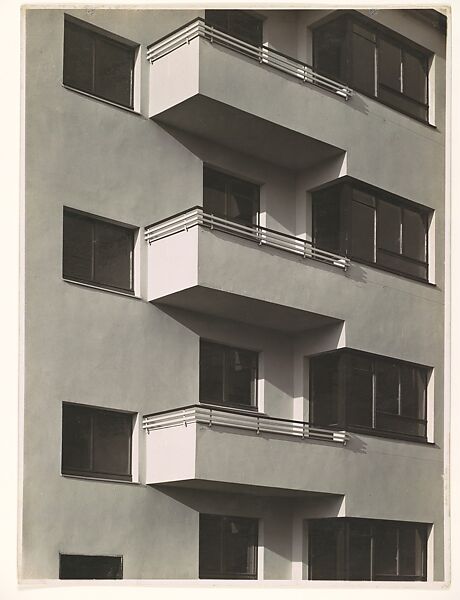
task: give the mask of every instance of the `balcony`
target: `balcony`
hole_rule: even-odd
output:
[[[313,302],[298,292],[301,280],[319,289],[327,289],[328,281],[342,275],[350,267],[348,258],[315,248],[309,241],[256,225],[250,227],[205,213],[201,207],[196,207],[145,228],[145,238],[148,243],[148,300],[261,326],[265,326],[286,332],[296,332],[337,322],[340,318],[323,312],[324,294],[320,294]],[[292,281],[299,282],[293,287]]]
[[[146,431],[147,463],[146,484],[172,483],[187,486],[220,489],[227,483],[276,489],[295,490],[302,480],[291,477],[295,468],[300,468],[303,461],[311,451],[316,455],[315,448],[328,446],[333,453],[346,446],[347,436],[346,432],[332,429],[315,427],[305,422],[270,417],[266,414],[202,404],[178,408],[144,416],[142,428]],[[297,467],[292,465],[298,461]]]
[[[215,29],[199,18],[148,47],[147,57],[151,64],[149,116],[159,122],[227,146],[241,152],[293,169],[306,168],[344,152],[343,148],[327,140],[328,119],[338,111],[342,122],[346,117],[345,103],[353,94],[349,88],[317,73],[309,65],[266,46],[257,47]]]

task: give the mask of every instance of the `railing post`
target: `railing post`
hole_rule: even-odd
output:
[[[257,429],[256,434],[259,435],[260,433],[260,420],[258,415],[257,418]]]
[[[209,421],[208,426],[211,427],[212,427],[212,420],[213,412],[212,408],[210,409],[209,410]]]

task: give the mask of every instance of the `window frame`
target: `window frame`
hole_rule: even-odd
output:
[[[232,409],[245,410],[257,412],[259,397],[258,388],[260,365],[260,352],[251,349],[232,346],[211,340],[207,338],[200,338],[199,359],[199,402],[203,404],[207,404],[225,408],[227,407]],[[202,344],[218,347],[224,352],[224,357],[228,351],[248,352],[254,355],[255,361],[255,372],[253,381],[254,391],[254,403],[250,405],[248,404],[241,404],[226,402],[223,399],[221,402],[215,401],[211,402],[201,400],[201,368]],[[222,385],[222,397],[225,398],[225,358],[224,358],[222,368],[223,368]]]
[[[59,574],[58,578],[61,580],[84,580],[88,581],[95,580],[112,580],[123,579],[123,555],[91,555],[68,553],[63,553],[59,552]],[[97,559],[101,558],[108,559],[119,559],[119,576],[111,578],[107,577],[97,577],[89,579],[81,577],[77,578],[63,577],[63,564],[62,557],[68,558],[72,557],[77,558],[82,558],[89,559],[93,558]]]
[[[429,380],[432,369],[424,365],[360,351],[349,348],[344,348],[311,356],[309,368],[309,407],[310,421],[312,425],[332,427],[362,434],[421,443],[428,443],[428,396]],[[384,414],[377,410],[377,390],[376,375],[378,363],[385,363],[397,365],[399,370],[399,382],[401,381],[401,369],[408,367],[415,370],[423,371],[424,379],[423,404],[421,408],[424,415],[423,419],[402,414],[389,414],[405,421],[421,424],[424,428],[424,435],[418,435],[387,429],[382,429],[377,426],[377,413]],[[337,379],[338,383],[337,398],[337,412],[339,419],[339,423],[331,425],[315,422],[314,360],[319,360],[329,356],[337,356]],[[348,381],[351,375],[350,357],[354,356],[366,358],[371,364],[372,394],[372,405],[371,426],[358,425],[349,422],[349,408],[353,400],[348,391]],[[398,409],[401,413],[401,383],[399,383],[398,396]]]
[[[358,92],[395,110],[426,125],[433,126],[430,122],[430,63],[434,53],[400,34],[354,10],[339,10],[320,20],[311,27],[313,35],[312,45],[313,49],[313,67],[319,74],[323,74],[318,66],[317,38],[322,29],[339,19],[345,19],[345,40],[346,56],[342,62],[343,68],[342,77],[331,77],[339,82],[348,85]],[[415,99],[401,91],[401,96],[406,100],[424,108],[426,118],[422,118],[410,112],[379,96],[379,88],[380,84],[379,77],[379,39],[387,40],[400,48],[401,54],[407,53],[425,58],[425,81],[426,103],[421,102]],[[353,25],[357,25],[371,34],[375,35],[374,94],[356,85],[353,79],[352,48]],[[401,86],[405,85],[402,79]]]
[[[258,555],[260,531],[260,518],[250,517],[233,516],[207,513],[199,513],[199,563],[198,567],[199,573],[199,579],[209,579],[258,580]],[[223,566],[226,546],[225,533],[225,526],[226,520],[243,521],[250,523],[255,529],[253,542],[253,557],[254,571],[247,573],[239,573],[228,571],[224,571]],[[208,571],[203,568],[201,564],[200,556],[202,549],[202,542],[204,538],[202,531],[202,523],[204,519],[211,519],[219,522],[219,547],[218,547],[220,567],[218,571]]]
[[[79,283],[98,288],[121,293],[135,297],[135,253],[138,230],[138,228],[111,220],[100,216],[84,212],[65,206],[63,210],[62,237],[62,276],[64,280]],[[96,279],[95,272],[96,257],[95,250],[96,239],[95,228],[97,223],[109,225],[123,230],[130,235],[129,278],[130,284],[128,288],[110,285]],[[65,234],[65,221],[66,217],[76,218],[91,223],[92,227],[91,254],[92,270],[92,274],[91,278],[79,277],[65,272],[65,262],[64,258],[66,249]]]
[[[136,43],[78,18],[65,14],[64,18],[62,60],[62,84],[66,88],[113,105],[133,112],[135,111],[136,99],[136,87],[135,83],[136,75],[136,67],[140,46]],[[97,42],[115,46],[122,49],[130,54],[129,87],[129,102],[125,103],[99,92],[96,83],[96,46]],[[67,27],[83,30],[92,40],[91,80],[92,79],[91,89],[86,89],[72,84],[66,71],[66,65],[65,52],[66,44],[65,40]]]
[[[319,194],[328,191],[335,193],[338,206],[339,220],[337,238],[339,243],[335,252],[348,257],[355,262],[376,268],[416,281],[431,284],[430,279],[430,223],[434,214],[434,210],[428,207],[414,202],[353,178],[346,176],[311,191],[312,197],[312,211],[313,245],[321,249],[333,251],[322,247],[317,241],[316,213],[318,212],[318,205],[321,201]],[[425,230],[425,261],[421,261],[403,253],[403,247],[399,254],[380,248],[379,225],[379,205],[382,201],[399,208],[403,220],[405,210],[414,212],[421,216],[424,222]],[[374,228],[374,261],[367,260],[356,255],[351,252],[351,246],[353,239],[351,216],[351,207],[354,190],[371,195],[375,199]],[[379,252],[397,257],[403,261],[426,269],[426,277],[421,277],[400,269],[389,267],[379,262]],[[401,238],[401,245],[405,242]]]
[[[90,405],[68,402],[63,402],[61,412],[61,475],[66,476],[88,478],[98,480],[106,480],[124,482],[134,482],[133,458],[134,454],[134,439],[135,413],[107,408],[103,408]],[[90,429],[90,439],[89,443],[90,463],[94,462],[94,419],[99,416],[109,413],[115,413],[124,416],[129,424],[130,429],[129,440],[129,453],[128,457],[129,473],[125,474],[112,472],[108,473],[97,471],[90,467],[89,469],[82,469],[64,466],[65,446],[64,421],[65,417],[64,412],[67,407],[75,407],[83,413],[89,414],[91,422]]]
[[[328,525],[338,532],[338,538],[342,535],[343,539],[342,544],[338,543],[336,547],[338,568],[336,569],[337,577],[329,580],[360,581],[427,581],[427,563],[429,528],[430,523],[346,517],[332,517],[330,518],[308,519],[308,580],[324,581],[328,579],[312,579],[314,545],[312,541],[312,533],[319,534],[314,531],[316,525],[321,533],[321,525]],[[422,575],[414,575],[389,574],[385,576],[376,573],[376,550],[379,531],[385,527],[394,528],[398,531],[403,529],[412,530],[413,534],[423,532],[423,538],[424,544],[422,550],[421,563],[417,566],[421,567]],[[350,578],[350,543],[353,525],[358,525],[362,527],[364,531],[368,531],[371,540],[369,550],[370,579]],[[400,546],[397,546],[396,571],[400,568],[399,560]],[[396,543],[399,544],[399,535]],[[414,559],[417,557],[414,552]]]

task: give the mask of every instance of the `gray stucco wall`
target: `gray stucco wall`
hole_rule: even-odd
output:
[[[143,485],[146,461],[143,431],[139,431],[139,482],[128,484],[78,479],[60,476],[62,402],[77,402],[145,414],[196,402],[198,394],[198,342],[200,336],[262,349],[270,368],[264,390],[265,412],[288,419],[292,417],[296,353],[304,356],[298,337],[191,314],[180,315],[146,302],[147,246],[139,236],[138,299],[62,281],[62,217],[64,205],[140,227],[201,202],[203,162],[208,162],[263,183],[267,226],[294,233],[304,228],[296,220],[296,181],[311,177],[194,138],[186,144],[148,117],[149,65],[145,58],[146,45],[202,13],[198,11],[70,10],[66,12],[140,44],[140,113],[131,113],[62,87],[63,10],[28,10],[26,16],[26,121],[25,320],[24,481],[22,577],[37,579],[58,577],[58,553],[124,554],[124,578],[196,578],[198,571],[198,512],[255,515],[264,521],[264,577],[275,579],[291,578],[292,501],[222,492],[151,488]],[[439,34],[407,16],[383,15],[379,18],[438,53],[436,68],[436,130],[415,122],[377,103],[356,98],[348,104],[315,89],[309,90],[228,53],[200,44],[200,93],[346,150],[347,173],[436,209],[436,289],[369,268],[353,267],[348,275],[321,266],[309,265],[206,232],[200,233],[200,284],[329,315],[346,321],[346,345],[435,367],[434,406],[434,447],[370,438],[365,440],[366,452],[306,445],[202,430],[198,442],[197,463],[202,479],[298,489],[304,489],[345,495],[347,515],[380,518],[425,519],[434,525],[434,578],[443,579],[443,376],[443,264],[444,259],[443,48]],[[315,15],[294,16],[276,11],[267,15],[265,30],[275,47],[290,54],[308,52],[307,24]],[[239,460],[230,461],[236,443]],[[242,469],[240,463],[250,456],[255,458]],[[232,77],[241,83],[229,86]]]

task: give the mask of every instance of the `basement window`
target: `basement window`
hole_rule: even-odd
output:
[[[417,523],[351,518],[332,518],[308,521],[309,580],[396,581],[426,581],[427,524]]]
[[[133,108],[134,82],[134,73],[135,59],[138,45],[119,38],[83,22],[66,16],[64,23],[64,57],[63,80],[64,85],[79,91],[87,93],[127,108]]]
[[[257,579],[258,519],[224,516],[204,514],[200,514],[199,529],[199,579]]]
[[[257,377],[258,354],[253,351],[225,346],[204,340],[200,340],[200,403],[217,404],[231,407],[257,409]]]
[[[63,277],[67,279],[134,294],[133,283],[133,269],[135,232],[133,228],[107,221],[102,218],[80,213],[69,209],[64,209],[63,232]]]
[[[62,419],[62,474],[114,480],[132,481],[132,442],[133,414],[110,410],[100,409],[85,405],[64,403]]]
[[[101,556],[87,555],[59,554],[59,579],[66,580],[82,580],[105,579],[123,579],[123,573],[122,556]]]

